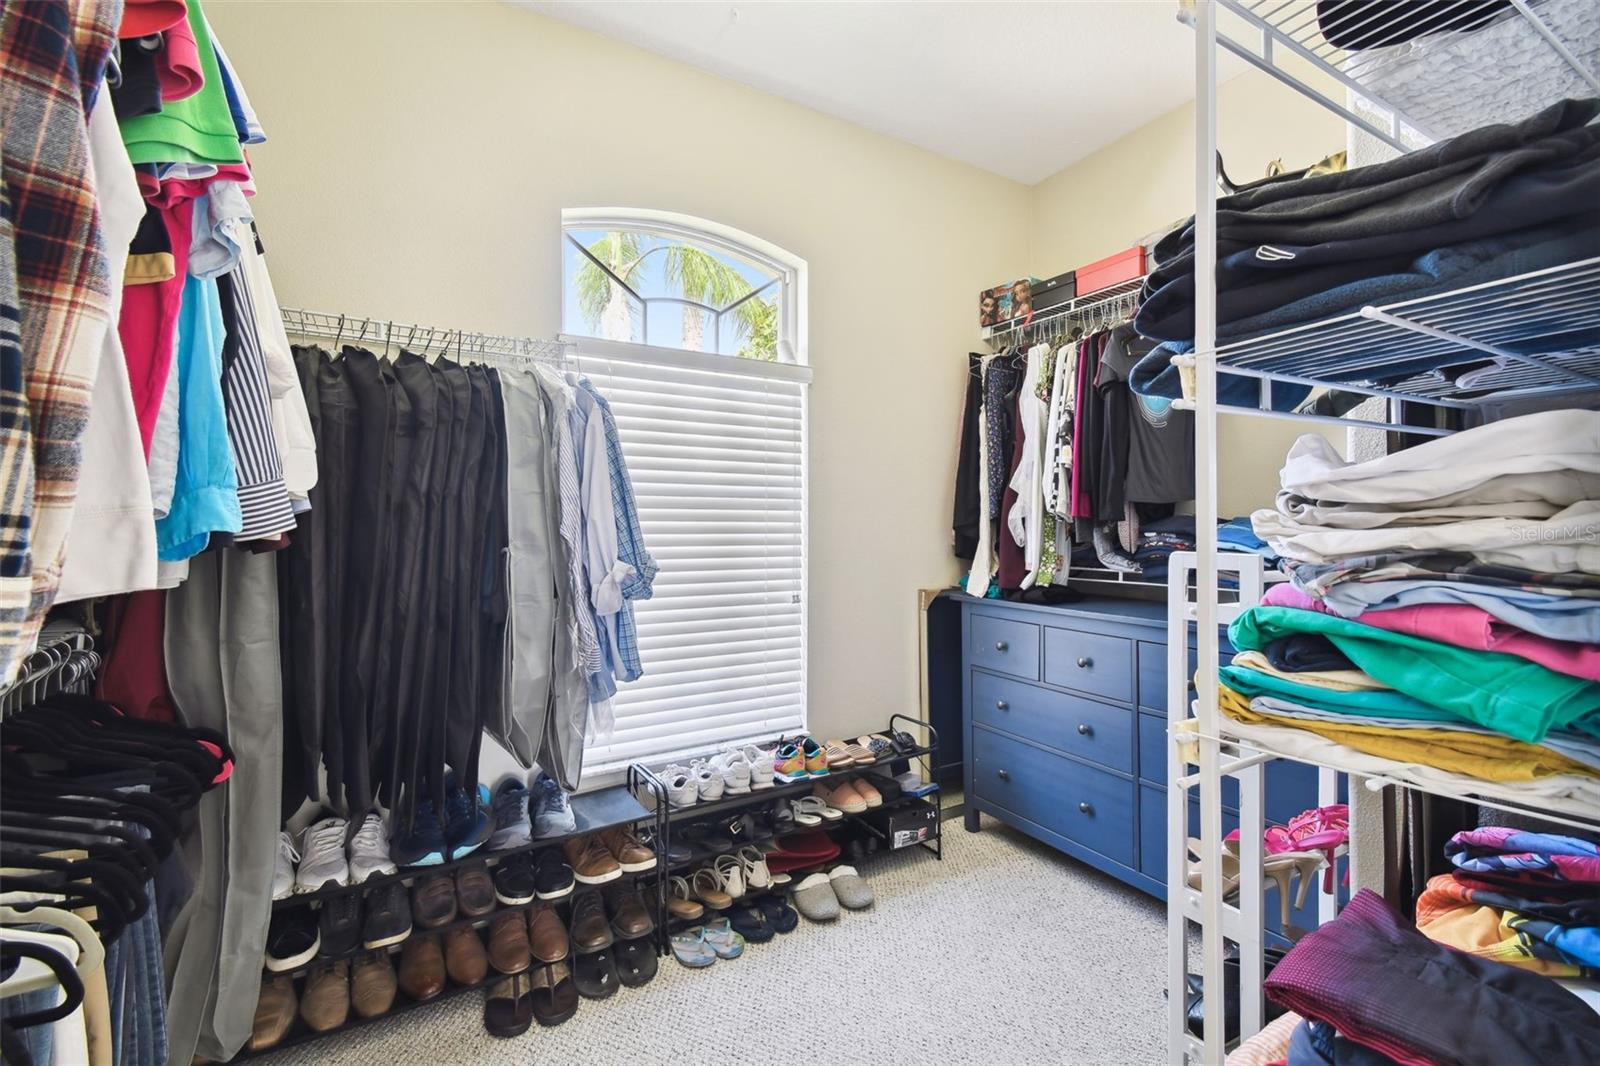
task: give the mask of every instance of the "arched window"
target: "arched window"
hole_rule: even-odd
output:
[[[804,363],[801,332],[804,262],[758,238],[706,221],[668,213],[603,209],[576,209],[563,212],[564,331],[571,335],[734,356],[767,362]]]
[[[643,676],[618,686],[613,733],[590,741],[584,774],[604,774],[636,761],[676,761],[804,729],[806,702],[806,394],[811,371],[805,364],[805,262],[755,237],[703,220],[631,209],[582,209],[563,212],[564,333],[575,345],[579,367],[611,402],[632,480],[646,544],[660,566],[650,598],[635,601]]]

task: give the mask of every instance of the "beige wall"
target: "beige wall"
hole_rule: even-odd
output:
[[[1188,104],[1161,117],[1032,188],[1030,266],[1034,276],[1047,277],[1117,252],[1194,214],[1194,105]],[[1250,71],[1223,84],[1219,93],[1218,142],[1229,177],[1240,183],[1263,177],[1268,163],[1278,158],[1290,169],[1306,166],[1344,147],[1344,126],[1332,113],[1286,89],[1261,72]],[[1289,446],[1307,427],[1286,421],[1234,416],[1223,418],[1219,433],[1219,509],[1223,515],[1243,514],[1270,503],[1277,486],[1277,473]],[[1344,431],[1335,429],[1329,437],[1343,447]]]
[[[1031,189],[615,42],[497,3],[274,4],[214,2],[207,8],[272,139],[251,152],[260,190],[255,206],[284,304],[488,331],[550,336],[560,330],[560,209],[583,206],[640,206],[697,215],[760,235],[810,263],[811,444],[811,725],[820,735],[854,735],[916,705],[916,589],[954,580],[947,531],[964,351],[976,344],[975,291],[1028,270],[1046,276],[1118,249],[1192,211],[1192,107],[1165,116]],[[1339,125],[1252,74],[1224,87],[1223,151],[1235,178],[1259,175],[1269,157],[1301,165],[1343,144]],[[1223,510],[1236,513],[1267,501],[1292,430],[1258,420],[1230,420],[1225,439]]]
[[[1026,263],[1028,188],[674,63],[502,4],[214,4],[207,9],[272,139],[251,152],[260,190],[255,204],[280,297],[285,304],[473,329],[550,336],[560,329],[560,210],[580,206],[642,206],[701,216],[757,234],[809,260],[811,360],[810,717],[817,733],[854,735],[916,705],[916,588],[954,578],[948,535],[956,419],[967,346],[975,341],[975,293]]]

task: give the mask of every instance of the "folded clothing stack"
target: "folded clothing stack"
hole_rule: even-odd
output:
[[[1569,810],[1600,805],[1600,412],[1552,411],[1494,423],[1365,463],[1344,463],[1320,437],[1302,437],[1289,454],[1276,507],[1252,515],[1255,531],[1283,558],[1294,582],[1269,589],[1261,605],[1242,614],[1229,629],[1238,656],[1221,671],[1223,709],[1241,735],[1282,725],[1295,729],[1285,742],[1308,758],[1339,744],[1346,763],[1355,755],[1408,763],[1421,775],[1458,788],[1482,781],[1522,781],[1528,794]]]
[[[1430,879],[1417,904],[1417,928],[1431,939],[1461,951],[1553,977],[1600,978],[1600,846],[1582,839],[1490,826],[1455,834],[1444,851],[1456,869]]]
[[[1382,163],[1342,171],[1269,179],[1217,201],[1217,338],[1233,340],[1353,311],[1365,305],[1426,296],[1600,255],[1600,127],[1588,125],[1600,111],[1600,100],[1564,100],[1518,123],[1486,126]],[[1179,380],[1169,357],[1193,349],[1195,223],[1191,220],[1158,241],[1134,326],[1142,336],[1162,342],[1135,366],[1130,383],[1136,393],[1157,396],[1180,396]],[[1375,384],[1450,366],[1454,377],[1470,368],[1459,351],[1419,357],[1376,378],[1355,358],[1346,372],[1330,367],[1329,379]],[[1218,384],[1222,402],[1255,404],[1258,380],[1227,374]],[[1274,405],[1280,408],[1304,398],[1307,388],[1275,390]]]
[[[1510,1062],[1571,1063],[1600,1061],[1600,1016],[1577,996],[1547,977],[1446,947],[1413,930],[1376,894],[1363,888],[1335,919],[1304,936],[1262,983],[1268,998],[1307,1019],[1291,1041],[1288,1061],[1429,1064],[1449,1063],[1461,1066],[1500,1066]],[[1296,1059],[1296,1044],[1335,1051],[1329,1057]]]

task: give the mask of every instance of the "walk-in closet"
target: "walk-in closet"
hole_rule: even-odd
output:
[[[0,1062],[7,1066],[718,1064],[747,1060],[1090,1066],[1586,1066],[1600,1061],[1600,10],[1589,0],[477,0],[0,0]]]

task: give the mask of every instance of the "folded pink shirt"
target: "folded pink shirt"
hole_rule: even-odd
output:
[[[1497,619],[1480,608],[1465,604],[1426,604],[1363,612],[1353,620],[1363,624],[1463,648],[1511,654],[1539,664],[1559,673],[1600,682],[1600,646],[1552,639],[1529,633]],[[1286,582],[1269,587],[1261,602],[1274,606],[1326,611],[1323,602]]]

